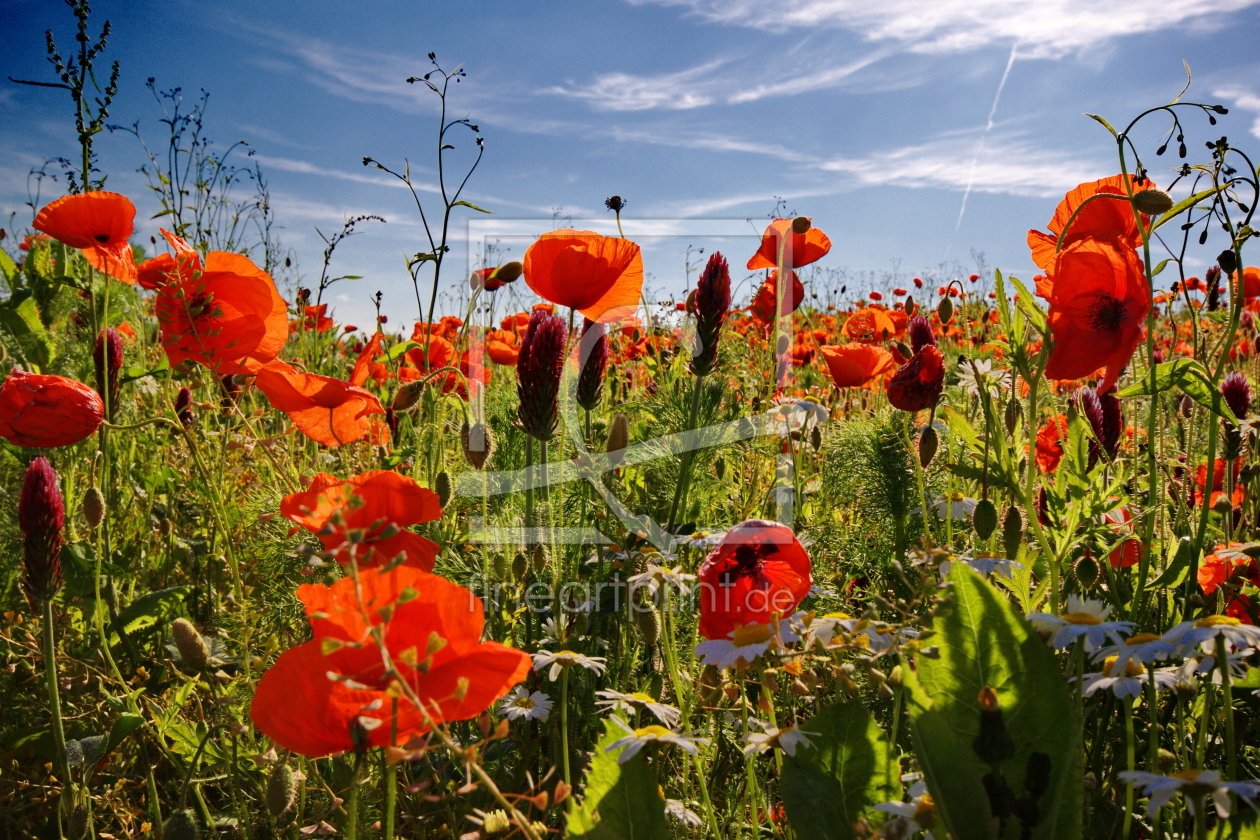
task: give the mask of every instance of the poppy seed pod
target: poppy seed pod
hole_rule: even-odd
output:
[[[576,400],[579,406],[588,411],[594,410],[602,399],[604,376],[609,356],[608,343],[604,325],[586,319],[583,330],[579,357],[582,361],[582,368],[578,378]]]
[[[470,424],[466,422],[462,425],[460,435],[462,448],[466,461],[475,469],[483,469],[492,456],[495,443],[489,427],[485,424],[480,422]]]
[[[1217,257],[1217,262],[1222,272],[1228,275],[1232,276],[1237,269],[1237,257],[1235,251],[1231,249],[1224,249]]]
[[[1227,375],[1220,386],[1222,395],[1233,413],[1240,420],[1246,420],[1251,402],[1251,389],[1245,374],[1235,371]]]
[[[94,346],[93,355],[97,391],[106,398],[106,415],[112,417],[115,413],[118,400],[119,379],[123,360],[123,345],[121,336],[114,328],[106,328],[99,333]]]
[[[992,501],[988,499],[982,499],[977,502],[972,514],[972,524],[978,538],[982,540],[988,540],[998,525],[998,516],[996,508]]]
[[[60,563],[60,552],[63,544],[64,504],[56,472],[45,457],[37,457],[26,471],[19,499],[18,518],[24,541],[22,587],[32,607],[51,600],[62,587],[62,573]]]
[[[1133,197],[1133,205],[1141,213],[1152,216],[1160,216],[1172,208],[1174,203],[1172,197],[1165,191],[1154,188],[1149,188],[1135,193]]]
[[[94,530],[99,527],[105,518],[106,510],[106,503],[103,495],[99,488],[93,485],[85,493],[81,504],[84,517],[90,528]]]
[[[180,617],[174,620],[171,624],[170,630],[177,650],[184,662],[189,668],[199,671],[205,669],[209,661],[210,651],[205,639],[188,619]]]
[[[699,279],[693,296],[689,301],[689,307],[696,320],[696,349],[690,364],[690,371],[697,376],[704,376],[712,371],[716,363],[720,333],[731,305],[729,265],[721,252],[714,252],[710,257]]]
[[[15,368],[0,388],[0,436],[19,446],[47,448],[66,446],[82,441],[96,431],[104,418],[104,405],[96,391],[81,382],[61,376],[31,374]]]
[[[951,297],[945,295],[939,303],[937,309],[938,318],[942,325],[947,325],[952,321],[954,308]]]
[[[931,464],[937,452],[939,444],[939,436],[934,426],[928,425],[920,433],[918,441],[918,457],[921,467],[925,469]]]
[[[1009,505],[1003,519],[1003,549],[1007,558],[1013,560],[1017,559],[1022,543],[1024,528],[1024,519],[1017,505]]]
[[[553,437],[558,419],[558,395],[563,366],[566,332],[563,319],[540,310],[533,313],[521,342],[517,366],[518,418],[525,432],[536,439],[545,442]]]
[[[610,458],[611,465],[615,466],[624,459],[624,453],[629,443],[628,437],[629,433],[629,417],[622,413],[618,413],[614,417],[610,428],[606,445],[606,451]]]
[[[911,343],[911,351],[916,354],[926,345],[936,346],[936,340],[930,323],[927,318],[920,316],[915,316],[908,322],[907,329]]]
[[[434,481],[433,490],[437,494],[439,503],[443,508],[447,507],[453,494],[453,487],[450,473],[444,470],[437,474]]]

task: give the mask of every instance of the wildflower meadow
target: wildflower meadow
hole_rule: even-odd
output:
[[[336,247],[375,222],[359,215],[330,237],[318,274],[277,248],[262,171],[234,170],[198,139],[195,108],[167,121],[172,148],[145,157],[161,235],[138,237],[136,197],[110,190],[93,148],[119,85],[104,32],[77,1],[78,39],[49,34],[53,75],[14,83],[43,85],[52,112],[74,120],[81,151],[25,220],[10,219],[0,238],[0,536],[6,545],[0,627],[0,838],[258,838],[710,838],[714,840],[1096,840],[1260,838],[1260,415],[1251,393],[1260,365],[1260,268],[1250,266],[1259,170],[1224,106],[1196,100],[1193,84],[1170,103],[1095,117],[1099,145],[1115,150],[1114,175],[1080,184],[1021,224],[1038,275],[1020,278],[996,268],[858,288],[824,272],[840,224],[816,216],[771,217],[746,252],[706,251],[674,300],[646,300],[643,252],[633,238],[542,224],[513,259],[486,248],[470,269],[450,255],[456,222],[490,213],[464,196],[485,150],[478,125],[455,106],[461,74],[431,56],[413,83],[442,104],[433,155],[442,190],[417,190],[408,165],[365,157],[364,166],[410,190],[425,234],[405,266],[415,299],[376,299],[375,323],[342,324],[328,306]],[[604,202],[619,234],[634,205],[614,195]]]

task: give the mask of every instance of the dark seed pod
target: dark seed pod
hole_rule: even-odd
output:
[[[541,576],[546,569],[548,564],[548,555],[545,546],[541,544],[534,545],[531,559],[535,574]]]
[[[724,478],[726,467],[725,460],[719,457],[715,459],[715,463],[714,464],[716,477],[720,480]]]
[[[1133,198],[1133,203],[1140,213],[1152,216],[1160,216],[1172,208],[1174,203],[1171,197],[1167,192],[1154,188],[1149,188],[1136,193]]]
[[[104,496],[98,487],[92,486],[86,492],[82,501],[82,508],[84,517],[90,528],[94,530],[99,527],[105,518],[106,510],[106,504]]]
[[[822,441],[822,434],[819,426],[814,426],[810,434],[810,439],[811,445],[815,452],[817,452],[821,449]]]
[[[517,553],[512,563],[512,573],[516,581],[523,581],[527,573],[529,564],[528,559],[524,553]]]
[[[161,829],[161,840],[198,840],[199,832],[194,811],[186,808],[173,811],[164,822]]]
[[[943,325],[947,325],[952,321],[954,310],[952,299],[947,295],[943,297],[938,305],[937,313],[939,321]]]
[[[466,461],[475,469],[483,469],[490,459],[494,450],[495,442],[489,427],[485,424],[480,422],[470,424],[466,422],[461,427],[461,444]]]
[[[1235,251],[1231,249],[1224,249],[1217,257],[1217,262],[1221,270],[1228,276],[1232,276],[1237,269],[1237,257]]]
[[[661,618],[658,610],[649,600],[641,604],[633,605],[635,623],[646,648],[651,649],[656,645],[660,637],[661,627]]]
[[[611,466],[615,466],[624,460],[624,450],[628,447],[629,419],[625,414],[619,413],[614,416],[608,435],[605,452],[609,453]]]
[[[91,814],[88,802],[79,801],[74,803],[66,816],[64,827],[65,840],[81,840],[87,832]]]
[[[418,401],[424,386],[423,380],[416,380],[402,385],[395,393],[392,403],[392,407],[395,412],[403,412],[413,407]]]
[[[268,812],[273,818],[277,818],[287,811],[294,803],[297,792],[297,781],[293,770],[288,764],[277,764],[273,770],[268,780],[265,799]]]
[[[448,471],[443,470],[435,477],[433,490],[438,496],[439,502],[442,508],[446,508],[449,504],[453,494],[453,489],[451,477]]]
[[[998,514],[994,503],[988,499],[982,499],[977,503],[972,515],[972,524],[978,538],[986,541],[994,532],[998,523]]]
[[[1004,412],[1004,423],[1007,433],[1013,435],[1016,427],[1022,416],[1022,406],[1018,399],[1012,397],[1007,403]]]
[[[206,668],[210,654],[209,648],[204,638],[189,620],[181,617],[174,620],[171,624],[171,632],[177,649],[185,664],[189,667],[199,671]]]
[[[810,218],[801,216],[803,217],[797,217],[792,220],[791,227],[794,234],[803,234],[809,231],[812,226],[812,222]]]
[[[1007,508],[1003,521],[1003,546],[1006,557],[1013,560],[1017,559],[1022,542],[1024,527],[1023,516],[1017,506],[1012,505]]]
[[[918,456],[921,467],[926,468],[930,465],[936,454],[939,446],[938,434],[933,426],[928,425],[920,432],[918,443]]]
[[[493,568],[496,578],[500,581],[506,581],[511,570],[510,565],[505,554],[499,553],[494,556],[493,561]]]
[[[1089,554],[1085,554],[1073,565],[1073,573],[1082,591],[1088,591],[1095,585],[1101,573],[1101,569],[1096,558]]]

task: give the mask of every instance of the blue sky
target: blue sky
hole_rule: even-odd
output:
[[[351,214],[374,213],[386,217],[338,251],[333,273],[365,275],[334,287],[330,300],[343,320],[367,320],[377,289],[395,322],[413,318],[414,299],[402,260],[425,246],[408,194],[360,162],[368,155],[393,166],[410,159],[417,182],[432,185],[437,97],[403,79],[429,70],[426,52],[469,75],[452,91],[451,111],[479,125],[487,152],[464,197],[497,213],[476,228],[518,257],[531,234],[553,227],[553,216],[609,232],[612,220],[602,201],[613,193],[627,197],[627,234],[643,242],[652,289],[663,297],[684,287],[686,248],[723,248],[741,266],[778,197],[830,234],[834,248],[822,265],[859,272],[916,274],[954,263],[972,271],[974,250],[1008,273],[1030,276],[1024,231],[1045,225],[1059,196],[1074,184],[1117,171],[1111,139],[1082,113],[1098,112],[1120,122],[1175,95],[1184,81],[1183,58],[1195,72],[1189,99],[1226,104],[1232,111],[1215,129],[1192,117],[1191,152],[1222,133],[1253,149],[1260,127],[1260,0],[1046,0],[1037,3],[988,0],[779,0],[611,0],[453,3],[373,2],[355,8],[321,0],[97,1],[93,21],[113,20],[108,58],[122,61],[122,88],[110,118],[159,141],[159,110],[143,83],[211,92],[206,132],[221,145],[247,138],[270,182],[281,231],[308,280],[318,276],[322,245],[313,228],[331,233]],[[76,150],[69,101],[62,91],[14,86],[0,81],[0,211],[25,224],[28,170]],[[72,43],[72,17],[53,0],[0,0],[0,25],[6,33],[0,77],[48,79],[42,32],[51,27],[63,46]],[[137,168],[144,161],[135,137],[116,131],[97,140],[109,187],[137,199],[143,220],[155,212]],[[452,284],[464,273],[468,212],[460,211]],[[456,138],[455,163],[473,149],[468,135]],[[1158,182],[1173,160],[1149,159]],[[45,185],[45,201],[60,193],[58,185]],[[143,242],[157,223],[142,221]]]

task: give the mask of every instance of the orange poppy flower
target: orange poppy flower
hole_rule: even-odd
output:
[[[128,240],[134,229],[135,206],[124,196],[112,192],[94,191],[60,198],[41,209],[32,226],[71,247],[81,249],[89,264],[101,271],[124,282],[134,284],[137,280],[137,272],[133,253]]]
[[[1131,205],[1126,197],[1122,199],[1102,198],[1090,200],[1071,223],[1062,243],[1064,250],[1069,244],[1091,238],[1114,243],[1118,247],[1134,249],[1141,247],[1141,237]],[[1100,194],[1126,196],[1125,177],[1118,175],[1092,182],[1081,184],[1068,192],[1058,206],[1048,226],[1050,234],[1029,230],[1027,237],[1034,264],[1046,271],[1054,264],[1058,237],[1074,214],[1092,196]],[[1145,188],[1128,175],[1133,190],[1137,191]],[[1143,216],[1143,224],[1149,224],[1149,217]]]
[[[334,319],[326,316],[328,304],[308,305],[302,307],[305,329],[325,332],[331,330],[335,325]]]
[[[1144,336],[1144,321],[1151,304],[1151,296],[1141,261],[1133,249],[1091,239],[1075,241],[1056,256],[1051,273],[1048,324],[1055,341],[1043,375],[1051,379],[1081,379],[1100,367],[1106,367],[1106,373],[1096,390],[1106,392],[1114,384]]]
[[[286,363],[277,360],[267,364],[258,372],[256,384],[275,408],[286,413],[304,435],[326,446],[336,447],[356,441],[371,434],[373,443],[386,443],[389,438],[388,429],[370,415],[384,415],[384,408],[375,396],[362,388],[331,377],[299,372]]]
[[[1109,524],[1120,534],[1123,541],[1109,553],[1108,562],[1114,568],[1128,568],[1138,564],[1144,555],[1144,549],[1141,542],[1133,536],[1132,516],[1127,505],[1106,514],[1103,519]]]
[[[708,640],[726,639],[737,627],[748,624],[768,624],[776,613],[786,618],[809,592],[812,582],[810,557],[791,529],[784,524],[760,520],[747,520],[731,529],[708,556],[697,572],[700,585],[700,607],[699,632]]]
[[[488,333],[485,342],[486,352],[496,364],[508,366],[516,366],[519,355],[519,345],[516,333],[508,330],[496,330]]]
[[[778,292],[777,288],[779,276],[778,270],[774,270],[758,289],[749,307],[754,319],[758,324],[766,325],[774,322]],[[804,300],[805,290],[795,271],[790,271],[791,293],[785,293],[781,315],[785,316],[797,310]]]
[[[835,385],[842,388],[861,387],[892,368],[893,362],[892,354],[887,350],[874,344],[851,343],[838,346],[824,346],[821,351]]]
[[[754,270],[779,267],[780,256],[795,269],[812,263],[820,259],[831,250],[830,238],[821,230],[812,226],[804,234],[792,233],[788,236],[793,224],[792,219],[775,219],[765,230],[758,251],[748,260],[747,269]]]
[[[1067,417],[1063,414],[1058,414],[1053,417],[1038,430],[1036,440],[1036,453],[1035,457],[1037,466],[1040,471],[1048,474],[1056,471],[1064,454],[1063,443],[1067,436]]]
[[[251,707],[251,717],[259,729],[284,748],[312,758],[348,750],[403,743],[428,729],[424,714],[405,698],[398,702],[396,720],[392,674],[386,677],[380,645],[389,653],[400,680],[412,690],[433,723],[472,719],[489,707],[529,674],[532,662],[527,654],[498,643],[480,641],[484,620],[482,603],[468,590],[437,576],[404,566],[388,570],[366,570],[328,586],[320,584],[299,586],[298,597],[303,601],[315,638],[282,654],[260,680]]]
[[[1211,596],[1218,587],[1236,576],[1241,580],[1256,586],[1260,586],[1260,568],[1255,559],[1235,551],[1245,543],[1232,542],[1227,545],[1216,546],[1215,551],[1204,558],[1198,570],[1198,582],[1204,595]],[[1226,550],[1233,551],[1232,555],[1226,554]]]
[[[280,512],[283,517],[317,535],[324,547],[342,564],[351,560],[351,549],[346,538],[348,532],[354,532],[359,546],[356,560],[362,568],[388,564],[405,551],[407,565],[430,571],[440,548],[427,538],[405,530],[409,526],[438,519],[442,510],[436,493],[417,484],[413,479],[388,470],[375,470],[343,480],[326,473],[317,474],[306,491],[290,494],[281,501]]]
[[[621,238],[605,237],[591,231],[562,229],[544,234],[528,248],[523,259],[524,275],[527,284],[536,294],[550,302],[576,310],[593,321],[613,320],[637,309],[644,277],[641,250],[637,244]]]
[[[104,405],[98,393],[86,384],[61,376],[33,374],[14,368],[0,387],[0,436],[18,446],[48,448],[72,445],[89,437],[98,429],[104,417]]]
[[[886,310],[875,308],[864,308],[853,313],[845,323],[842,329],[843,335],[852,341],[865,342],[883,342],[897,335],[897,326]]]
[[[384,337],[382,333],[376,332],[360,353],[353,368],[349,382],[353,386],[362,386],[369,377],[373,377],[375,365],[375,359],[381,354],[381,343]]]
[[[161,326],[162,341],[172,368],[191,361],[203,364],[218,374],[254,374],[277,357],[288,338],[287,308],[271,277],[246,257],[233,253],[213,251],[208,254],[203,269],[199,256],[185,241],[166,231],[161,231],[176,251],[155,300],[156,314]]]
[[[1251,300],[1260,297],[1260,267],[1249,266],[1242,269],[1242,286],[1244,299]]]

